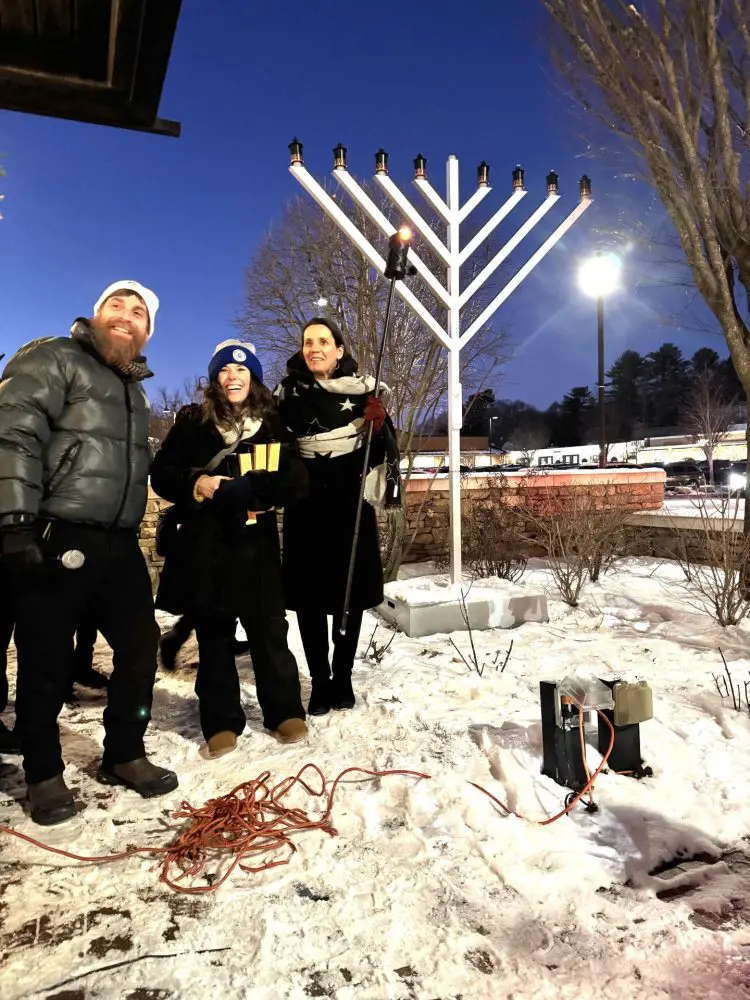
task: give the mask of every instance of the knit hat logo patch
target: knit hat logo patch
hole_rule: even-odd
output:
[[[247,354],[242,350],[238,349],[233,352],[232,356],[235,362],[240,363],[244,363],[247,359]]]

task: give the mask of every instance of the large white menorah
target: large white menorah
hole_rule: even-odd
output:
[[[427,179],[426,160],[420,154],[415,160],[414,184],[446,225],[446,244],[440,238],[388,175],[388,154],[382,149],[375,156],[375,178],[398,209],[418,231],[447,268],[447,286],[412,249],[408,257],[418,275],[447,309],[447,330],[403,282],[396,282],[396,291],[448,351],[449,501],[451,532],[451,581],[457,585],[462,581],[461,546],[460,433],[462,425],[463,406],[459,353],[591,204],[591,187],[589,177],[580,178],[580,203],[514,275],[463,332],[461,328],[462,310],[503,262],[559,200],[557,173],[552,172],[546,177],[547,198],[462,291],[461,268],[490,236],[497,226],[525,196],[524,172],[519,165],[512,173],[513,187],[511,196],[462,249],[460,242],[460,225],[490,192],[488,164],[482,162],[477,169],[477,189],[461,207],[459,189],[459,163],[456,156],[448,157],[445,201]],[[290,145],[290,172],[379,272],[383,274],[387,262],[304,165],[302,145],[296,138]],[[333,176],[388,238],[397,230],[347,169],[347,150],[340,144],[334,150]]]

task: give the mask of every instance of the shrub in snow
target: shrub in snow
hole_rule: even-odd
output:
[[[526,517],[524,507],[518,503],[518,490],[509,487],[505,476],[500,475],[489,479],[486,490],[472,492],[471,500],[462,504],[462,564],[476,578],[495,577],[517,583],[523,576],[527,567],[529,542],[526,531]],[[436,568],[442,571],[448,569],[449,559],[448,530],[441,546],[444,554],[435,560]]]
[[[694,528],[689,533],[677,523],[673,524],[674,538],[673,552],[684,573],[692,603],[709,614],[722,626],[736,625],[750,614],[750,537],[744,533],[742,520],[738,517],[739,505],[727,499],[721,500],[710,499],[697,502],[695,506],[700,522],[696,542]]]
[[[546,502],[536,504],[536,510],[527,512],[528,519],[546,553],[553,578],[563,601],[573,607],[577,606],[581,590],[587,578],[596,583],[601,573],[608,570],[625,548],[624,529],[630,510],[627,497],[621,497],[612,487],[574,488],[564,494],[560,491],[549,491]]]

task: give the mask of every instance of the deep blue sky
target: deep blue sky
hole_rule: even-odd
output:
[[[560,174],[563,199],[537,240],[576,204],[578,179],[584,171],[593,177],[596,202],[569,237],[555,248],[500,313],[515,343],[515,354],[496,387],[497,394],[545,406],[575,384],[594,384],[595,311],[575,286],[575,265],[622,210],[644,215],[646,200],[626,173],[589,155],[582,126],[548,62],[537,4],[447,0],[343,4],[324,0],[261,4],[228,0],[185,0],[161,104],[161,116],[182,121],[183,133],[179,140],[0,111],[5,220],[0,225],[0,351],[10,352],[32,337],[66,333],[74,316],[88,313],[102,288],[117,278],[133,277],[154,288],[163,303],[148,358],[157,375],[152,385],[178,385],[185,376],[204,372],[214,344],[235,332],[230,322],[242,299],[243,272],[269,222],[300,189],[287,172],[287,144],[295,133],[304,141],[307,166],[320,177],[331,168],[331,148],[340,140],[348,146],[350,170],[369,177],[376,148],[390,151],[392,176],[404,185],[411,177],[411,158],[420,151],[429,158],[431,177],[441,190],[447,154],[459,155],[468,196],[481,158],[492,164],[493,209],[510,191],[510,170],[521,161],[530,192],[521,211],[507,218],[505,233],[543,197],[545,173],[552,167]],[[626,347],[646,351],[671,338],[689,355],[704,342],[721,350],[720,338],[661,325],[660,318],[682,308],[685,292],[655,293],[635,259],[629,262],[624,290],[607,309],[607,363]],[[512,263],[520,265],[536,246],[530,241]]]

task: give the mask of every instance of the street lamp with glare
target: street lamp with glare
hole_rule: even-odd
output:
[[[579,272],[579,285],[584,294],[597,300],[598,396],[599,436],[599,468],[605,468],[607,463],[606,450],[605,374],[604,369],[604,298],[619,289],[622,264],[619,257],[612,253],[598,253],[582,263]]]
[[[319,308],[324,308],[328,306],[328,299],[322,296],[317,299],[315,304]]]
[[[583,262],[579,271],[579,285],[584,293],[593,298],[605,297],[618,289],[619,285],[622,265],[619,257],[613,253],[600,253]]]

